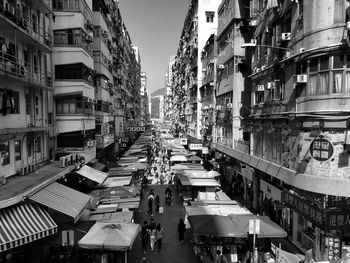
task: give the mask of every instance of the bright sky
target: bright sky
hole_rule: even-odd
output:
[[[189,5],[189,0],[119,0],[119,6],[123,20],[131,38],[133,45],[139,47],[142,71],[146,72],[148,89],[151,93],[154,91],[165,87],[165,74],[168,64],[170,56],[176,54],[181,32],[185,19]]]

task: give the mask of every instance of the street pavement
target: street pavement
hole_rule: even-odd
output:
[[[181,244],[178,240],[177,226],[180,218],[184,218],[185,210],[177,192],[172,184],[169,186],[172,191],[172,201],[171,205],[165,205],[165,192],[167,185],[153,185],[151,184],[144,187],[142,196],[138,210],[135,213],[135,223],[142,225],[145,219],[149,224],[151,220],[151,215],[146,215],[146,211],[148,210],[147,197],[150,190],[153,189],[155,196],[159,195],[161,202],[161,204],[164,208],[164,213],[160,214],[153,211],[153,217],[156,223],[160,223],[165,232],[165,236],[162,243],[162,248],[159,253],[156,248],[152,251],[148,248],[145,255],[142,246],[140,233],[136,240],[128,256],[128,263],[137,263],[142,262],[142,258],[146,257],[148,263],[195,263],[200,262],[194,254],[192,246],[190,242],[190,234],[187,230],[185,234],[185,242]]]

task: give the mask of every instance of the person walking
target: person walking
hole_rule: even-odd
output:
[[[158,223],[156,229],[156,239],[158,251],[159,253],[162,246],[162,240],[165,234],[165,233],[162,227],[161,228],[161,224]]]
[[[149,226],[149,229],[150,231],[156,228],[156,221],[155,223],[154,218],[151,218],[151,222]]]
[[[153,206],[154,194],[152,189],[148,196],[148,209],[147,214],[153,216]]]
[[[144,253],[145,255],[146,251],[149,238],[149,227],[146,220],[145,220],[141,230],[141,235],[142,245]]]
[[[159,212],[160,203],[160,199],[158,194],[155,199],[156,212]]]
[[[178,225],[178,229],[177,227],[179,240],[182,244],[184,241],[184,234],[186,230],[186,227],[182,218],[180,218]]]
[[[152,252],[154,250],[154,246],[156,241],[156,229],[154,228],[155,229],[151,229],[150,232],[150,246]]]

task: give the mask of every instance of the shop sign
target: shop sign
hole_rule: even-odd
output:
[[[350,211],[346,211],[345,209],[345,211],[333,212],[327,212],[326,215],[326,228],[328,231],[335,230],[346,231],[350,230]]]
[[[313,158],[318,161],[326,161],[331,158],[332,154],[333,156],[333,150],[334,152],[333,146],[331,142],[325,139],[321,138],[318,138],[313,140],[310,146],[310,153]]]
[[[340,237],[328,237],[326,238],[326,242],[328,245],[328,260],[331,261],[340,260],[341,258],[341,241]]]
[[[202,150],[202,146],[203,148],[202,144],[189,144],[189,149],[192,150]]]
[[[252,177],[253,179],[254,168],[251,167],[247,165],[242,165],[241,171],[241,175],[251,181],[253,180]]]
[[[180,140],[180,144],[183,145],[187,145],[188,142],[186,138],[181,138]]]
[[[145,131],[145,127],[128,127],[128,130],[131,131]]]
[[[296,211],[304,216],[310,221],[322,229],[324,228],[324,221],[323,210],[322,210],[315,205],[312,205],[309,200],[305,200],[295,195],[291,194],[287,192],[282,192],[282,200],[286,205],[288,207]]]
[[[260,234],[260,219],[250,219],[249,222],[249,234]]]
[[[202,147],[202,154],[209,154],[209,148],[207,147]]]

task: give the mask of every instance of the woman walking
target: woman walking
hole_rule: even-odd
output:
[[[158,223],[157,227],[156,228],[156,240],[158,248],[158,251],[159,253],[162,246],[162,240],[165,234],[164,230],[162,229],[161,224]]]
[[[156,240],[156,229],[154,228],[155,229],[151,229],[150,232],[150,245],[151,251],[153,251]]]
[[[184,241],[184,234],[186,230],[186,227],[184,223],[182,218],[180,218],[178,225],[178,232],[179,240],[182,244]]]

